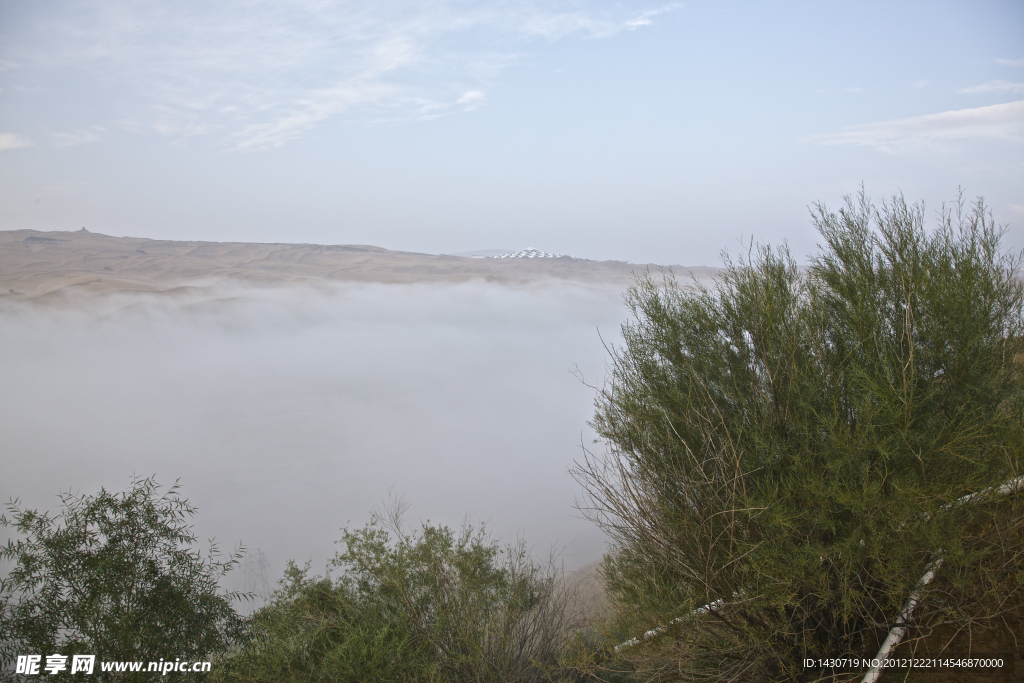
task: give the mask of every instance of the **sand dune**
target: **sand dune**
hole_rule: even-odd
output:
[[[513,284],[553,279],[628,285],[636,272],[661,268],[655,264],[633,264],[617,261],[590,261],[566,257],[535,259],[492,259],[404,252],[363,245],[336,245],[196,242],[107,236],[82,230],[74,232],[0,231],[0,300],[57,301],[74,292],[109,293],[154,293],[201,289],[225,280],[268,286],[341,282],[413,283],[418,282],[459,282],[474,279]],[[709,280],[718,269],[674,266],[675,273],[682,278],[692,275]]]

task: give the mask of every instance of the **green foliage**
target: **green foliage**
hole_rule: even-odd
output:
[[[224,649],[240,621],[231,604],[238,595],[220,592],[217,580],[237,563],[238,553],[222,559],[213,544],[206,559],[192,547],[197,540],[187,521],[196,510],[178,495],[176,485],[161,494],[157,483],[152,479],[134,479],[131,490],[114,494],[102,489],[96,495],[61,494],[64,510],[57,516],[19,508],[17,501],[8,504],[8,515],[0,516],[0,527],[13,529],[20,538],[11,538],[0,551],[0,561],[14,565],[0,584],[0,658],[10,670],[0,676],[12,676],[14,657],[22,654],[81,654],[93,654],[99,660],[154,661],[179,657],[196,661]],[[154,674],[104,674],[96,665],[95,680],[151,680]]]
[[[418,662],[407,624],[390,621],[368,604],[361,602],[341,584],[335,584],[329,577],[309,577],[308,567],[300,569],[290,562],[280,587],[274,594],[270,603],[254,615],[247,635],[238,647],[215,669],[215,678],[235,681],[357,681],[414,680]]]
[[[222,674],[226,680],[282,682],[295,681],[369,682],[376,681],[467,682],[547,680],[549,670],[555,665],[570,624],[557,574],[533,562],[522,544],[503,548],[483,532],[466,527],[457,535],[446,527],[425,524],[416,533],[403,532],[397,510],[387,523],[377,516],[361,530],[343,530],[342,549],[331,563],[336,576],[314,577],[291,563],[270,603],[255,614],[248,641],[223,663]]]
[[[665,624],[664,637],[616,653],[659,679],[778,680],[814,679],[800,664],[804,657],[872,656],[930,561],[945,558],[939,578],[924,591],[909,640],[925,636],[935,627],[982,628],[1022,603],[1021,511],[1017,499],[959,504],[958,499],[1022,474],[1022,286],[1015,273],[1020,261],[999,251],[1000,232],[980,201],[966,212],[962,202],[941,212],[940,226],[930,234],[924,230],[924,210],[897,197],[877,209],[862,194],[837,214],[818,206],[812,217],[825,243],[809,268],[800,270],[784,248],[757,247],[746,262],[731,263],[715,288],[679,286],[669,274],[661,287],[648,275],[626,295],[635,319],[623,327],[624,345],[613,352],[612,374],[598,398],[594,425],[607,447],[603,455],[588,454],[574,473],[590,493],[588,513],[612,535],[618,546],[604,561],[609,590],[621,610],[617,627],[632,635]]]

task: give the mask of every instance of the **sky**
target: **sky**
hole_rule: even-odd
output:
[[[227,241],[358,243],[431,254],[528,247],[587,258],[716,266],[721,250],[740,250],[745,241],[786,242],[801,260],[818,244],[807,208],[818,200],[833,208],[862,185],[876,199],[899,192],[936,210],[962,187],[969,201],[983,194],[998,222],[1009,225],[1008,247],[1024,245],[1024,2],[603,2],[588,0],[417,1],[227,0],[221,2],[100,0],[0,0],[0,223],[4,229],[87,229],[120,236]]]

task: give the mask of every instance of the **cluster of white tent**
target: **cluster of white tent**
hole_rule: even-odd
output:
[[[491,258],[559,258],[564,255],[539,251],[539,250],[532,248],[527,248],[522,250],[511,253],[507,253],[488,257]]]

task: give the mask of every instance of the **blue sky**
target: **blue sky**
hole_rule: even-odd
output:
[[[818,200],[835,207],[862,183],[875,198],[899,191],[936,209],[962,186],[969,198],[984,195],[999,222],[1009,224],[1008,247],[1024,246],[1024,2],[687,2],[365,2],[295,1],[154,2],[0,0],[0,229],[79,229],[143,237],[229,241],[360,243],[432,254],[527,246],[589,258],[714,266],[722,249],[739,251],[743,239],[788,243],[799,258],[813,251],[817,242],[806,207]]]

